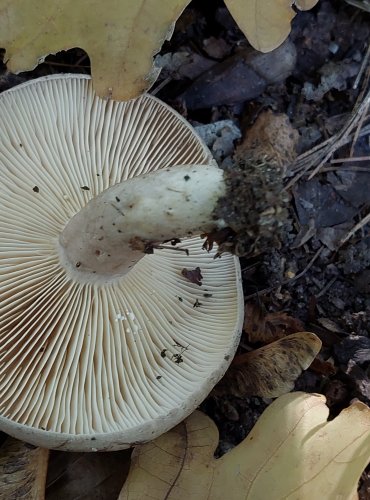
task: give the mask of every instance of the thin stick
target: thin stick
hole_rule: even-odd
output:
[[[294,282],[304,276],[307,272],[312,266],[321,254],[324,248],[323,244],[316,252],[312,258],[302,272],[301,272],[291,279],[284,280],[281,285],[289,284]]]
[[[370,171],[370,166],[366,167],[349,165],[339,165],[337,166],[333,166],[323,167],[321,172],[338,171],[343,170],[347,171],[358,172],[365,172],[369,173]]]
[[[245,301],[249,300],[257,295],[258,296],[263,295],[270,292],[275,289],[285,285],[290,284],[296,281],[305,275],[310,268],[311,268],[322,252],[324,248],[323,244],[316,252],[305,268],[293,278],[284,280],[280,283],[274,286],[253,293],[245,297]]]
[[[369,107],[369,102],[368,102],[362,115],[356,128],[351,146],[350,153],[350,157],[352,157],[354,153],[354,149],[356,144],[358,140],[359,134],[361,130],[367,114]]]
[[[341,246],[345,243],[360,229],[370,222],[370,212],[359,222],[348,232],[346,236],[343,237],[340,241],[339,246]]]
[[[352,88],[355,90],[357,89],[362,76],[367,66],[370,56],[370,44],[369,44],[365,55],[362,62],[359,72],[356,78]]]
[[[155,96],[158,92],[164,88],[170,81],[171,83],[172,78],[168,77],[162,81],[154,90],[151,90],[151,94]]]
[[[337,149],[343,145],[345,140],[349,134],[354,128],[361,119],[364,113],[366,114],[366,112],[370,103],[370,91],[368,91],[364,99],[358,107],[354,111],[351,117],[348,122],[337,135],[337,139],[334,144],[329,147],[324,157],[313,171],[308,178],[310,180],[320,171],[322,167],[328,160]]]
[[[315,297],[316,297],[316,299],[321,297],[322,296],[326,294],[326,293],[334,283],[337,279],[337,277],[333,277]]]
[[[329,162],[332,164],[342,163],[351,162],[357,162],[368,161],[370,160],[370,156],[364,156],[360,157],[356,157],[340,158],[333,159]]]
[[[289,189],[311,169],[312,165],[319,163],[309,178],[310,179],[319,172],[336,150],[350,142],[356,137],[356,141],[360,137],[367,135],[370,131],[370,125],[366,125],[362,129],[358,128],[355,135],[352,131],[359,121],[363,122],[367,112],[370,102],[370,91],[367,92],[364,100],[360,102],[363,95],[363,90],[358,99],[349,119],[338,133],[299,156],[290,168],[292,171],[299,172],[286,184],[285,189]],[[369,75],[365,78],[364,88],[368,87]],[[366,71],[369,73],[369,69]]]

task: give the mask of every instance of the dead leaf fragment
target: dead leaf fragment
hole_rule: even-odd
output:
[[[231,394],[238,397],[257,396],[272,398],[278,397],[292,390],[294,386],[295,381],[302,372],[308,368],[320,350],[322,341],[314,334],[309,332],[301,332],[287,336],[260,348],[246,353],[236,357],[224,377],[214,389],[214,394]]]
[[[282,311],[267,313],[257,304],[247,303],[245,307],[245,312],[243,328],[248,337],[249,342],[253,343],[258,342],[269,343],[290,334],[292,334],[303,330],[303,323],[298,319],[293,317]]]
[[[104,500],[117,498],[128,472],[130,464],[130,456],[131,450],[123,450],[123,451],[92,453],[83,453],[52,451],[50,456],[46,487],[46,496],[47,500],[66,500],[71,499],[86,500],[95,499]]]
[[[333,363],[328,361],[320,360],[319,358],[315,358],[310,366],[310,369],[316,373],[321,374],[325,376],[329,376],[334,375],[337,371],[337,370]]]
[[[192,283],[196,284],[201,287],[203,277],[201,273],[201,269],[198,267],[194,268],[196,269],[190,270],[189,270],[185,268],[182,269],[181,274],[188,280]]]
[[[262,157],[272,157],[279,166],[285,166],[293,161],[297,157],[296,148],[299,137],[298,131],[294,129],[290,123],[289,118],[284,114],[275,114],[270,110],[261,113],[252,127],[248,130],[245,138],[236,151],[236,157],[242,159],[248,157],[252,150],[254,155]]]
[[[94,87],[99,96],[123,100],[136,97],[151,86],[158,73],[152,66],[152,59],[163,43],[172,33],[173,25],[190,0],[164,0],[159,3],[147,0],[108,0],[104,2],[97,0],[59,0],[55,2],[12,0],[0,0],[1,47],[5,47],[9,70],[15,72],[33,68],[48,54],[75,47],[80,47],[88,53],[91,61]]]
[[[45,485],[48,463],[48,450],[32,446],[13,438],[8,437],[4,443],[0,446],[0,500],[9,500],[13,499],[22,500],[43,500],[45,497]]]
[[[251,432],[243,442],[219,459],[215,459],[213,454],[218,442],[218,434],[215,424],[199,411],[194,413],[178,426],[152,442],[135,448],[128,478],[118,500],[164,500],[203,500],[207,498],[214,500],[264,500],[271,497],[271,491],[275,499],[308,500],[315,498],[334,498],[352,499],[356,493],[358,480],[370,457],[370,410],[364,403],[356,403],[344,410],[333,421],[327,422],[329,411],[323,396],[298,392],[280,397],[266,409]]]

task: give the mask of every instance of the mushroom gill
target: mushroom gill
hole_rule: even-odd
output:
[[[214,165],[210,153],[184,119],[167,106],[149,95],[127,102],[103,100],[94,95],[89,77],[80,75],[59,75],[31,81],[0,94],[0,136],[0,299],[0,428],[11,435],[40,446],[70,450],[108,450],[125,448],[136,442],[152,439],[178,423],[198,405],[225,372],[238,343],[242,319],[242,296],[239,265],[235,256],[226,255],[214,260],[215,251],[205,252],[200,237],[186,238],[177,245],[178,251],[163,246],[143,257],[125,274],[99,275],[99,279],[81,279],[77,261],[73,270],[64,265],[60,257],[59,238],[68,222],[95,197],[115,184],[145,173],[182,164]],[[201,285],[190,281],[182,270],[199,268],[202,275]]]

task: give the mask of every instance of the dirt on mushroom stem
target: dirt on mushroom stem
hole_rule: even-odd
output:
[[[230,169],[222,170],[215,166],[195,165],[178,166],[134,178],[116,185],[89,202],[66,226],[60,238],[60,255],[65,267],[89,276],[122,276],[144,255],[162,249],[167,242],[179,242],[181,238],[199,234],[206,239],[203,248],[209,251],[215,242],[218,246],[217,258],[226,252],[241,256],[258,254],[269,248],[279,246],[285,218],[288,198],[282,187],[282,169],[270,158],[255,158],[252,153],[250,158],[237,161]],[[175,244],[169,247],[179,250]]]
[[[219,199],[213,215],[214,219],[223,219],[228,229],[221,234],[215,233],[207,235],[208,241],[215,241],[219,246],[219,254],[229,252],[241,257],[258,255],[271,248],[280,248],[288,218],[288,211],[289,195],[283,188],[284,169],[275,158],[256,155],[252,150],[248,157],[236,159],[233,164],[225,169],[224,176],[226,187],[226,195]]]

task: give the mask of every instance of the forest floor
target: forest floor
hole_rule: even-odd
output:
[[[313,10],[299,13],[294,20],[289,40],[280,48],[269,54],[260,54],[252,49],[221,1],[207,2],[194,0],[178,20],[172,39],[164,45],[156,61],[164,68],[151,92],[172,106],[194,125],[209,147],[221,167],[228,168],[245,149],[246,138],[261,116],[268,123],[277,113],[289,121],[295,151],[289,150],[289,163],[286,167],[284,182],[290,197],[288,214],[280,246],[241,260],[247,319],[238,354],[260,345],[252,342],[247,330],[262,321],[277,337],[292,332],[298,323],[304,331],[314,332],[321,340],[324,347],[311,367],[296,380],[295,390],[324,394],[333,417],[356,398],[370,405],[370,193],[370,114],[369,110],[370,66],[366,61],[370,53],[370,13],[340,0],[321,0]],[[219,455],[243,440],[271,400],[259,397],[211,396],[200,406],[216,423],[220,432]],[[60,72],[89,72],[89,59],[81,49],[76,49],[50,57],[34,71],[7,78],[0,77],[0,91],[29,78]],[[61,485],[66,478],[66,454],[55,452],[50,463],[48,498],[74,498]],[[370,498],[370,475],[364,472],[360,488],[360,499]],[[110,483],[110,495],[115,486],[119,491],[122,474],[120,469],[120,479]],[[68,462],[83,460],[79,454],[69,454]],[[110,463],[112,479],[115,469],[114,458],[106,458]]]

